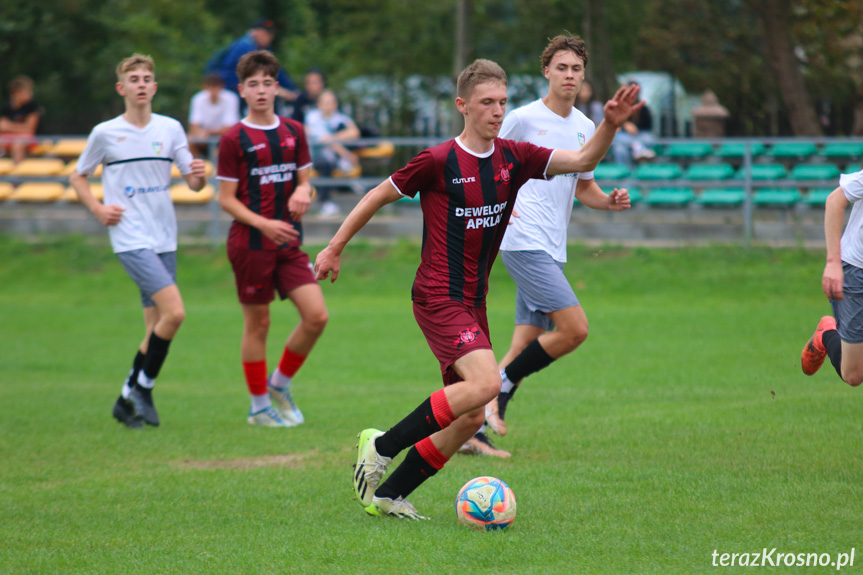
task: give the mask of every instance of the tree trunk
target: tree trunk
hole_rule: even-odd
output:
[[[761,14],[766,42],[767,58],[776,76],[781,96],[788,111],[793,133],[798,136],[822,136],[822,130],[817,120],[816,113],[805,85],[803,76],[795,57],[789,34],[788,14],[792,3],[788,0],[763,0]]]
[[[454,63],[453,78],[455,83],[459,74],[468,65],[471,49],[470,18],[473,6],[472,0],[456,0],[456,14]],[[451,135],[455,136],[461,133],[464,128],[464,119],[453,102],[450,129]]]
[[[855,95],[854,118],[852,131],[852,135],[857,136],[863,136],[863,83],[860,83],[857,87]]]
[[[586,0],[584,4],[585,12],[583,36],[587,45],[589,60],[587,71],[588,76],[594,88],[595,97],[600,101],[604,101],[613,96],[619,85],[613,63],[604,0]]]

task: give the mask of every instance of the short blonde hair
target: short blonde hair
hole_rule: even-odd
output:
[[[460,74],[457,80],[457,84],[456,95],[466,101],[472,93],[475,87],[479,84],[489,82],[497,82],[507,86],[507,77],[505,72],[501,66],[491,60],[483,59],[477,59],[463,70]]]
[[[135,53],[133,55],[124,59],[117,65],[116,72],[118,81],[122,82],[126,74],[137,68],[142,67],[151,73],[155,73],[155,63],[151,56]]]

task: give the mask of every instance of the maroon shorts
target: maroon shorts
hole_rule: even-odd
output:
[[[281,248],[277,250],[252,250],[235,247],[229,244],[227,249],[229,259],[232,265],[235,277],[239,302],[251,304],[268,304],[274,300],[274,293],[276,289],[283,301],[287,296],[288,292],[303,285],[317,282],[309,259],[306,253],[297,248]]]
[[[454,301],[443,302],[421,303],[414,302],[413,309],[416,320],[433,353],[440,363],[444,386],[464,380],[452,367],[453,363],[466,354],[478,349],[493,349],[488,335],[489,331],[485,307],[476,308]]]

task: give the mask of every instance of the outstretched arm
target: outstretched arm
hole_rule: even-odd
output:
[[[641,109],[646,103],[638,100],[639,85],[629,85],[620,88],[612,99],[607,102],[604,107],[604,118],[584,147],[577,151],[558,149],[554,150],[547,172],[550,175],[587,172],[593,170],[608,150],[612,143],[617,129],[636,111]]]
[[[340,258],[342,252],[347,244],[357,232],[359,232],[382,207],[398,200],[402,197],[389,179],[387,179],[363,197],[346,218],[326,248],[318,254],[315,263],[316,279],[321,280],[326,279],[332,271],[331,282],[335,282],[339,274]]]

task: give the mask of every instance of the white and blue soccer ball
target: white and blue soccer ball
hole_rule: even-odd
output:
[[[514,494],[507,484],[499,479],[487,475],[469,480],[459,491],[455,504],[458,521],[463,525],[482,531],[501,530],[510,526],[515,519],[517,507]]]

